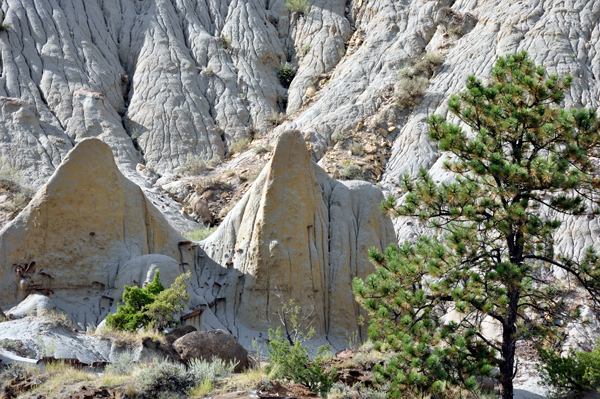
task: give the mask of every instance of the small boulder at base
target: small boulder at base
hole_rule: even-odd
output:
[[[173,343],[173,347],[180,356],[183,361],[187,362],[192,359],[199,359],[211,362],[214,356],[228,362],[232,362],[237,363],[234,372],[240,372],[244,370],[248,367],[248,353],[240,343],[230,334],[222,330],[214,330],[210,331],[200,331],[192,332],[178,339]]]

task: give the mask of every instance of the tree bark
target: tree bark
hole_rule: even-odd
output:
[[[514,369],[516,346],[516,327],[518,304],[519,296],[518,289],[508,293],[509,299],[509,304],[510,310],[503,326],[503,340],[501,349],[502,361],[500,365],[500,369],[502,389],[501,395],[503,399],[513,399],[514,391],[513,387]]]

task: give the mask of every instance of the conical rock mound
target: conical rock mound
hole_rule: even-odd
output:
[[[318,335],[341,347],[346,343],[348,334],[358,330],[357,320],[360,311],[351,291],[351,280],[357,276],[364,277],[374,270],[367,257],[367,249],[373,246],[382,249],[395,240],[392,221],[378,210],[378,205],[383,199],[383,193],[369,182],[340,182],[332,179],[318,166],[311,161],[304,141],[299,132],[287,132],[280,137],[272,159],[263,170],[249,191],[229,214],[216,232],[201,244],[208,258],[200,250],[198,285],[204,288],[203,295],[211,305],[212,314],[243,341],[245,336],[239,328],[263,331],[278,324],[277,311],[281,310],[282,303],[292,299],[308,313],[312,308],[313,325]],[[205,322],[210,324],[211,315],[205,315]]]
[[[161,254],[176,259],[180,258],[178,243],[185,239],[171,227],[163,216],[147,199],[140,188],[122,175],[115,163],[110,147],[99,139],[84,139],[70,151],[48,182],[40,189],[25,210],[0,232],[0,305],[4,306],[18,303],[31,293],[39,293],[49,296],[59,309],[80,315],[82,324],[96,323],[107,313],[114,301],[110,296],[120,268],[130,260],[148,254]]]

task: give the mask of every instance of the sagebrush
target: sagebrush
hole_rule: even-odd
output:
[[[397,81],[395,87],[395,94],[398,107],[402,109],[416,106],[420,101],[421,97],[429,83],[429,79],[443,62],[443,57],[436,53],[427,53],[420,59],[415,62],[412,66],[403,68],[398,72]]]
[[[285,4],[286,8],[292,12],[297,12],[301,14],[307,15],[310,12],[311,6],[310,2],[307,0],[286,0]]]

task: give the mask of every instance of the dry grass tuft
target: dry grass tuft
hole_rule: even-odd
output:
[[[95,335],[110,340],[119,346],[139,344],[144,339],[148,338],[152,339],[152,341],[166,344],[165,336],[161,333],[155,330],[142,330],[135,332],[114,329],[109,327],[105,327],[96,331]]]
[[[97,379],[97,375],[87,372],[63,362],[50,363],[46,365],[44,370],[39,376],[40,380],[44,381],[42,385],[37,386],[32,392],[41,394],[47,397],[66,397],[68,392],[73,391],[78,388],[73,384],[81,382],[90,382]]]

